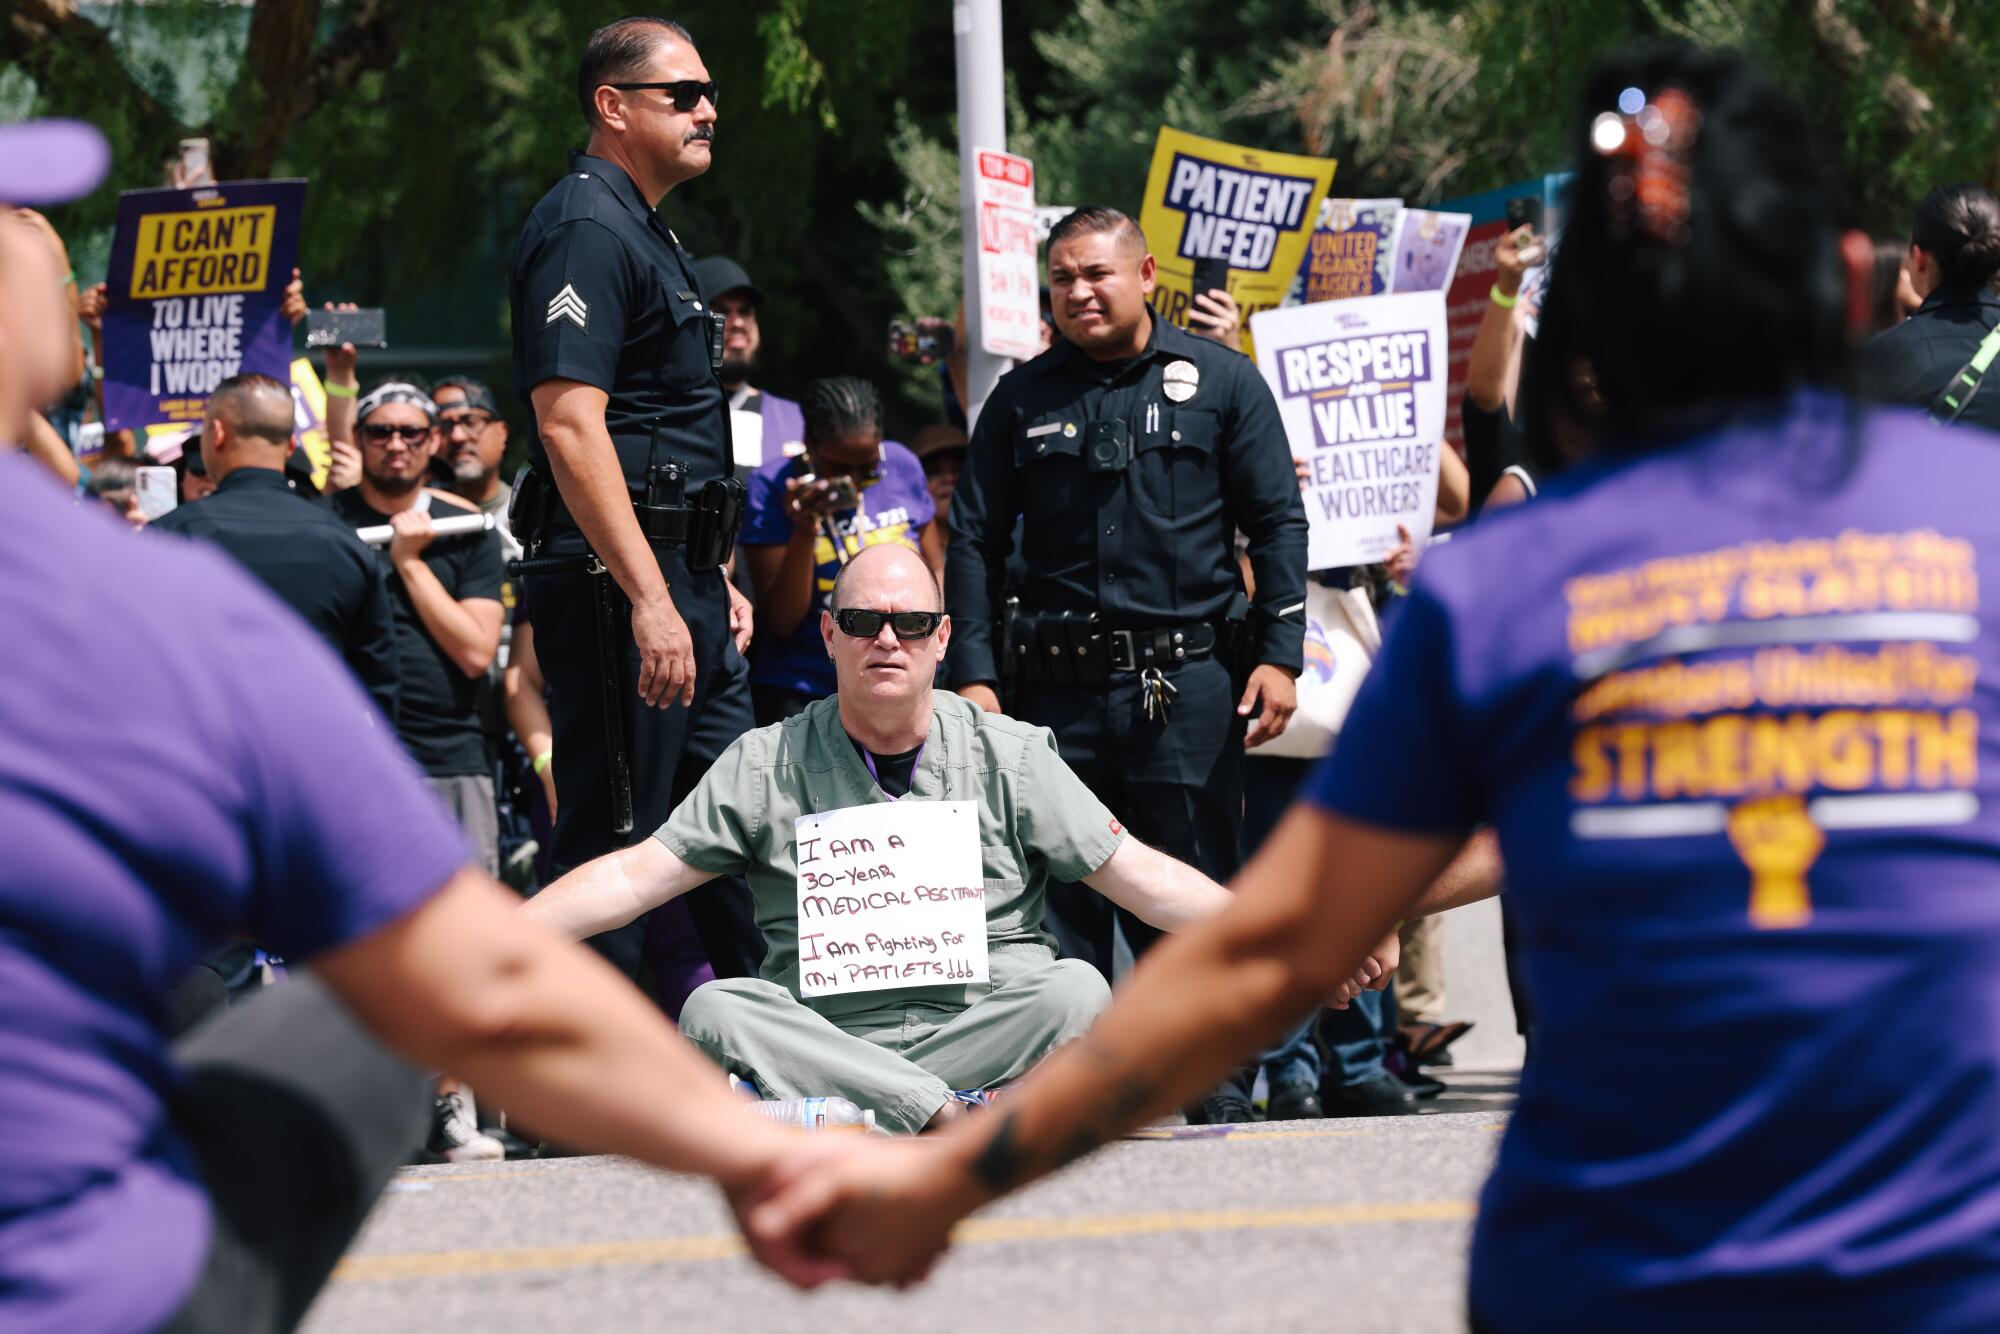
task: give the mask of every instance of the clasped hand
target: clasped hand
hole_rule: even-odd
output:
[[[839,1132],[799,1137],[753,1179],[728,1193],[753,1255],[771,1270],[803,1289],[840,1279],[908,1287],[924,1279],[950,1242],[953,1226],[984,1200],[966,1170],[965,1136],[954,1134],[898,1140]]]

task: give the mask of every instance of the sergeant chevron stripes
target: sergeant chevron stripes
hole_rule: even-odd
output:
[[[560,318],[567,318],[577,325],[579,329],[587,331],[588,308],[586,303],[577,293],[572,284],[566,284],[549,303],[545,324],[554,322]]]

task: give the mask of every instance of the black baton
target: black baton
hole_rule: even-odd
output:
[[[595,596],[595,632],[603,711],[613,833],[620,836],[630,835],[634,824],[632,787],[624,737],[625,701],[618,651],[617,618],[623,596],[605,566],[592,553],[516,559],[507,562],[507,573],[513,577],[537,573],[582,573],[592,576]]]

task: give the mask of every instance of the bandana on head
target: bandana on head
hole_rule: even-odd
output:
[[[415,386],[401,382],[388,382],[377,387],[358,401],[356,412],[356,422],[364,421],[373,411],[386,404],[395,403],[408,403],[421,409],[433,424],[438,416],[436,405],[431,398]]]

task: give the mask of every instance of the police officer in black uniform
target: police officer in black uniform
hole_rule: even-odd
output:
[[[155,520],[149,528],[212,541],[238,560],[319,633],[355,675],[392,726],[397,718],[400,680],[398,651],[391,599],[375,554],[327,508],[294,491],[287,477],[288,460],[301,452],[293,449],[294,407],[290,387],[272,377],[248,372],[222,381],[209,399],[198,445],[207,474],[217,480],[215,492]]]
[[[559,811],[553,842],[556,874],[652,833],[669,815],[688,735],[712,702],[730,632],[732,591],[721,570],[740,521],[741,483],[733,480],[726,398],[716,377],[718,334],[687,253],[655,207],[673,187],[706,171],[710,163],[718,92],[686,30],[665,20],[631,17],[599,29],[589,40],[579,69],[579,95],[590,132],[588,148],[532,212],[512,254],[510,283],[516,382],[532,399],[536,425],[525,482],[517,487],[516,533],[533,551],[526,572],[529,610],[550,698]],[[718,894],[688,900],[718,976],[754,974],[762,947],[742,888],[724,885]],[[636,977],[640,929],[599,947]],[[610,624],[614,652],[599,652]]]
[[[1291,456],[1275,401],[1249,359],[1181,330],[1148,309],[1155,265],[1132,218],[1094,206],[1068,214],[1050,233],[1048,258],[1054,318],[1061,337],[1048,351],[1002,378],[979,417],[949,517],[948,602],[955,628],[949,667],[962,695],[997,710],[996,684],[1006,681],[1012,715],[1054,729],[1064,759],[1140,838],[1224,881],[1237,869],[1246,725],[1253,743],[1281,733],[1296,705],[1295,680],[1302,666],[1307,527]],[[1100,896],[1060,885],[1051,889],[1051,919],[1067,953],[1090,959],[1110,975],[1112,909]],[[1020,516],[1026,573],[1015,609],[1001,607],[1002,576]],[[1233,539],[1246,533],[1256,595],[1247,605]],[[1127,941],[1142,950],[1158,933],[1119,910]]]

